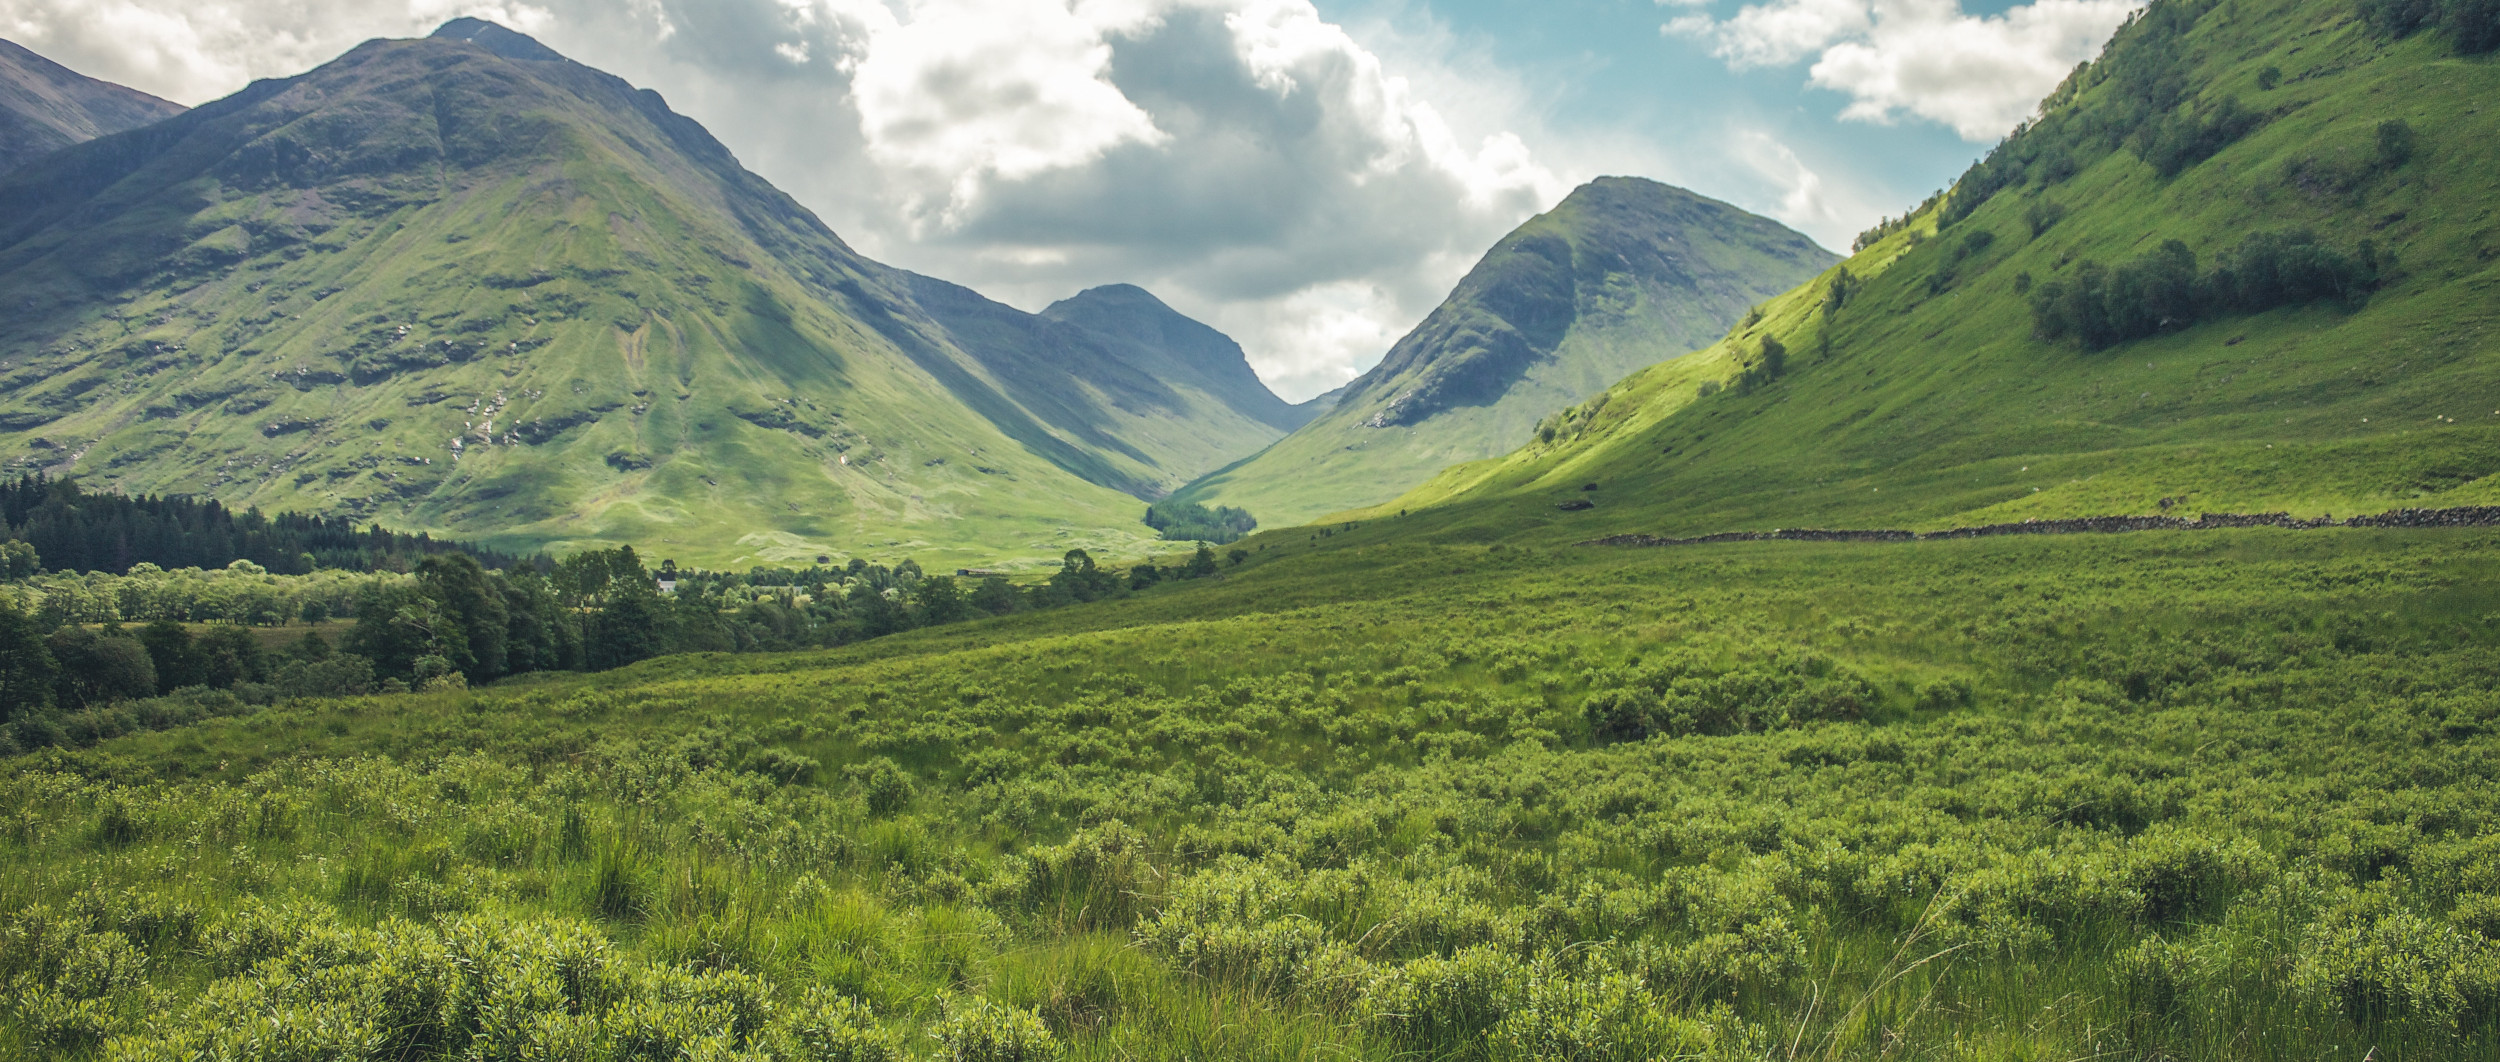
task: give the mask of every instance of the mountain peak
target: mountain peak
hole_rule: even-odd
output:
[[[527,35],[490,21],[473,17],[460,17],[445,23],[429,36],[436,39],[458,40],[473,43],[505,59],[536,61],[566,61],[566,57]]]
[[[1444,303],[1331,402],[1308,407],[1317,418],[1265,452],[1183,488],[1181,500],[1245,507],[1275,525],[1389,500],[1453,463],[1499,456],[1556,411],[1580,402],[1635,370],[1706,345],[1757,303],[1808,279],[1838,259],[1775,221],[1669,185],[1632,176],[1592,180],[1500,240],[1461,281]]]
[[[1232,407],[1266,424],[1289,431],[1309,419],[1267,389],[1236,342],[1217,330],[1174,309],[1146,289],[1132,284],[1116,283],[1090,288],[1045,307],[1040,316],[1120,341],[1131,348],[1140,368],[1161,379],[1186,380],[1224,398]]]
[[[1061,304],[1084,302],[1113,302],[1127,304],[1147,304],[1159,306],[1166,305],[1148,290],[1133,284],[1123,283],[1114,283],[1088,288],[1065,300],[1061,300]]]

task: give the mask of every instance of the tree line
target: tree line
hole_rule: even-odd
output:
[[[2331,247],[2307,230],[2251,234],[2221,256],[2212,270],[2200,273],[2195,253],[2179,240],[2165,241],[2157,250],[2110,268],[2089,260],[2079,261],[2070,275],[2038,284],[2028,292],[2037,336],[2052,341],[2073,338],[2089,351],[2186,327],[2203,319],[2321,301],[2359,306],[2381,283],[2393,264],[2367,239],[2349,253]]]
[[[464,551],[427,555],[406,575],[276,577],[254,572],[260,581],[322,581],[326,587],[352,577],[352,622],[334,642],[317,630],[274,650],[242,623],[215,623],[202,632],[163,611],[135,629],[119,621],[89,622],[53,607],[57,594],[25,608],[14,594],[0,594],[0,747],[1,752],[77,742],[146,725],[153,719],[185,720],[183,706],[213,702],[228,711],[281,699],[451,689],[532,672],[605,670],[672,653],[783,651],[836,646],[918,628],[1124,596],[1167,582],[1213,576],[1223,565],[1203,542],[1190,558],[1164,566],[1147,559],[1120,571],[1104,567],[1083,549],[1067,551],[1060,569],[1038,584],[1020,585],[999,574],[972,581],[925,572],[914,562],[755,569],[745,573],[680,570],[669,560],[655,573],[630,546],[580,553],[559,562],[494,570]],[[151,699],[178,703],[139,710],[128,706]],[[1233,548],[1228,563],[1242,564],[1249,552]]]
[[[2356,11],[2364,23],[2376,33],[2399,40],[2420,31],[2434,28],[2447,34],[2457,55],[2476,55],[2500,49],[2500,0],[2360,0]]]
[[[1245,537],[1257,528],[1257,520],[1242,508],[1220,506],[1210,509],[1202,504],[1169,499],[1149,505],[1143,521],[1159,532],[1162,540],[1227,544]]]
[[[75,479],[33,474],[0,481],[0,519],[6,519],[6,539],[22,544],[3,558],[17,575],[18,554],[28,550],[51,570],[124,573],[143,563],[163,569],[224,567],[236,560],[248,560],[270,572],[293,575],[319,570],[408,571],[422,558],[456,552],[470,555],[489,568],[504,569],[528,562],[524,558],[429,536],[394,532],[375,525],[359,529],[351,519],[288,513],[266,516],[252,508],[238,513],[215,500],[173,495],[131,495],[83,490]]]

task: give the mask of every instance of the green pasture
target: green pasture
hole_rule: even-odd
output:
[[[952,626],[806,655],[672,657],[596,676],[539,677],[468,692],[303,703],[14,760],[0,789],[0,916],[13,1001],[0,1038],[17,1057],[626,1058],[1382,1058],[2441,1059],[2500,1055],[2500,846],[2493,845],[2500,585],[2495,531],[2266,530],[1842,545],[1775,543],[1637,550],[1464,540],[1416,519],[1253,537],[1251,564],[1114,601]]]

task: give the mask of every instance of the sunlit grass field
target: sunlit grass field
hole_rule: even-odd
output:
[[[1247,566],[1123,599],[786,656],[698,656],[457,693],[306,703],[12,761],[0,786],[0,967],[11,984],[0,1044],[20,1058],[1371,1058],[2444,1059],[2500,1056],[2500,796],[2490,784],[2500,706],[2500,532],[2253,530],[1852,545],[1767,543],[1647,550],[1453,543],[1415,524],[1261,536]]]

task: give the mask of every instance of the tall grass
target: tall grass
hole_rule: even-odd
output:
[[[1633,555],[1395,544],[1246,569],[1183,600],[1158,596],[816,656],[670,660],[566,683],[296,705],[9,763],[0,778],[1,1050],[16,1057],[154,1059],[267,1050],[352,1058],[1994,1058],[2435,1059],[2491,1056],[2500,971],[2492,674],[2500,599],[2483,532],[2314,537],[2255,531],[2097,543],[1976,541],[1875,548],[1776,543]],[[1368,601],[1289,607],[1316,582]],[[1628,697],[1649,713],[1638,735],[1613,724]],[[803,777],[772,769],[794,755],[828,765]]]

